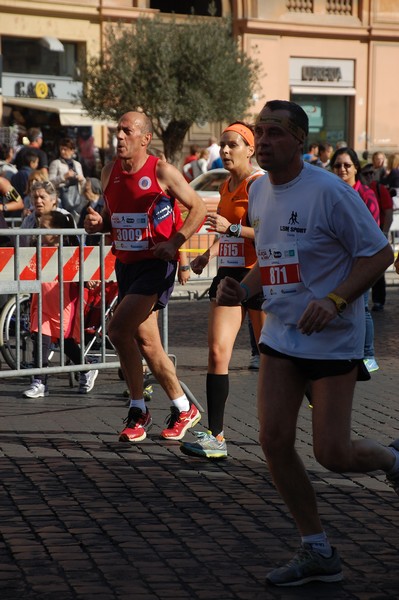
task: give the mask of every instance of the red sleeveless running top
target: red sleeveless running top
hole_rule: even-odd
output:
[[[174,235],[181,225],[180,212],[174,199],[166,194],[159,185],[156,176],[156,166],[159,159],[153,156],[149,155],[143,167],[135,173],[123,171],[120,159],[116,159],[104,194],[111,220],[111,231],[113,251],[117,258],[124,263],[131,263],[143,260],[154,258],[151,248],[156,244],[162,241],[166,241]]]

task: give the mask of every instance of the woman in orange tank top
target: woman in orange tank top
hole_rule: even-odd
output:
[[[250,162],[254,151],[254,140],[252,128],[243,122],[235,122],[227,127],[222,133],[220,143],[220,154],[224,167],[231,173],[220,189],[221,198],[216,214],[208,214],[206,221],[208,230],[219,234],[212,246],[191,262],[191,269],[199,275],[213,258],[218,257],[218,270],[209,291],[211,301],[208,328],[208,343],[209,347],[207,379],[206,383],[209,429],[208,433],[198,432],[196,443],[182,442],[181,449],[185,454],[210,458],[227,458],[227,451],[223,428],[224,411],[229,391],[229,380],[228,371],[234,345],[236,338],[247,312],[248,312],[257,341],[264,321],[264,314],[261,309],[263,299],[260,295],[239,306],[221,306],[216,303],[216,290],[220,280],[227,275],[241,281],[257,260],[254,244],[254,229],[248,221],[248,190],[252,181],[264,173],[254,170]]]

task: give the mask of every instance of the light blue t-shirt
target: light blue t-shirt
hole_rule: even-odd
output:
[[[267,174],[252,183],[249,194],[249,219],[255,230],[255,240],[265,297],[263,308],[268,314],[259,341],[285,354],[312,359],[354,359],[363,357],[365,329],[364,301],[362,296],[350,304],[342,315],[332,320],[322,332],[306,336],[297,329],[297,322],[311,300],[325,297],[348,277],[356,258],[372,256],[387,246],[387,240],[377,225],[358,193],[334,174],[304,163],[302,171],[294,180],[282,185],[272,185]]]

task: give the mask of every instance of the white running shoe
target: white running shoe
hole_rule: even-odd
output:
[[[82,372],[80,373],[79,382],[79,388],[78,392],[81,394],[87,394],[93,389],[95,381],[98,375],[99,371],[97,370],[89,370],[91,371]]]
[[[38,379],[33,379],[33,380],[29,388],[23,392],[23,397],[28,398],[37,398],[44,397],[49,395],[48,389],[46,385],[42,383],[42,381]]]

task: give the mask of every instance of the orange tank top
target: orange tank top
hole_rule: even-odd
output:
[[[248,190],[251,183],[264,173],[259,172],[250,175],[237,186],[233,191],[229,191],[230,177],[220,186],[220,193],[221,199],[217,209],[217,213],[224,217],[233,224],[240,224],[244,226],[251,226],[247,219],[248,211]],[[255,263],[257,259],[254,241],[246,238],[237,238],[225,236],[221,236],[219,248],[219,266],[226,266],[251,268]]]

